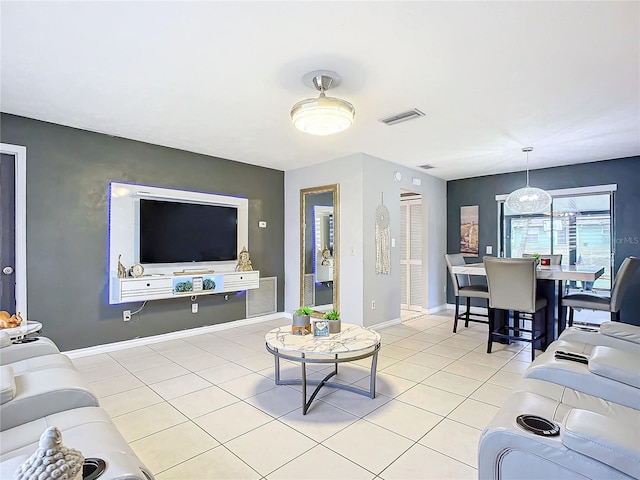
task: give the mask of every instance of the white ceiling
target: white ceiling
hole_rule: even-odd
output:
[[[485,2],[186,2],[21,2],[1,1],[1,111],[9,113],[282,170],[293,169],[360,152],[408,166],[433,165],[429,173],[446,180],[525,169],[524,146],[533,146],[530,168],[586,162],[640,154],[640,2]],[[301,81],[306,72],[319,69],[335,70],[342,76],[342,84],[328,93],[351,102],[357,110],[353,129],[330,137],[314,137],[297,131],[290,125],[289,110],[299,100],[317,95]],[[427,116],[391,127],[377,122],[380,118],[415,107]]]

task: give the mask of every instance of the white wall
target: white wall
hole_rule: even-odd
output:
[[[374,157],[364,154],[364,239],[364,290],[363,307],[365,314],[364,325],[369,326],[400,318],[400,189],[408,190],[421,194],[423,202],[423,310],[433,311],[446,304],[446,294],[443,288],[446,284],[446,266],[444,260],[446,249],[446,181],[431,176],[425,173]],[[390,231],[391,237],[396,239],[396,247],[391,249],[391,270],[389,275],[375,274],[375,211],[384,193],[384,204],[391,214]],[[397,170],[403,176],[400,181],[394,181],[394,174]],[[421,182],[420,186],[412,184],[412,178],[418,178]],[[376,310],[371,309],[371,300],[376,300]]]
[[[446,252],[446,182],[419,171],[364,154],[356,154],[317,165],[285,172],[285,311],[292,312],[300,304],[299,225],[299,189],[335,183],[340,183],[340,304],[341,316],[345,322],[371,326],[400,318],[400,278],[399,274],[400,252],[400,190],[405,189],[420,193],[423,199],[423,251],[425,255],[423,259],[423,309],[432,311],[445,304],[446,267],[443,257]],[[382,199],[384,193],[384,204],[391,214],[390,235],[396,239],[396,247],[391,250],[391,275],[375,274],[375,212]],[[403,179],[397,183],[392,176],[395,171],[401,172]],[[411,185],[413,177],[421,179],[422,186]],[[371,300],[376,301],[376,310],[371,309]]]
[[[362,324],[362,226],[362,154],[357,154],[325,162],[321,164],[285,172],[285,311],[290,313],[300,305],[300,189],[338,183],[340,190],[340,239],[339,243],[340,267],[340,292],[339,305],[342,319],[349,323]]]

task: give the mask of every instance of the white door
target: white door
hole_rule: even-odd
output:
[[[401,199],[401,257],[400,261],[401,289],[401,309],[417,311],[422,311],[422,197],[413,195],[410,199]]]
[[[26,147],[0,143],[0,196],[1,200],[0,219],[0,310],[5,310],[11,313],[20,312],[23,318],[27,320],[26,265]]]

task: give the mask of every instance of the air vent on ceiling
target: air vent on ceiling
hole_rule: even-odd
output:
[[[380,119],[379,121],[388,125],[394,125],[398,123],[414,119],[426,115],[415,107],[414,109],[396,114]]]
[[[426,165],[421,165],[417,167],[426,170],[432,169],[435,168],[434,166],[429,164],[424,164]]]

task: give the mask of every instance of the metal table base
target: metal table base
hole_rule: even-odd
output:
[[[375,399],[375,389],[377,358],[381,346],[378,342],[371,350],[365,353],[357,355],[348,355],[340,358],[336,353],[333,358],[312,358],[306,357],[305,353],[301,352],[300,356],[296,356],[281,352],[275,348],[271,348],[267,343],[266,347],[267,351],[274,355],[275,363],[275,381],[276,385],[302,385],[302,411],[304,416],[323,385],[349,391]],[[362,359],[372,357],[369,391],[349,385],[327,381],[338,373],[338,364]],[[301,379],[283,380],[280,377],[280,358],[301,363]],[[308,380],[306,373],[306,363],[317,364],[334,364],[334,370],[328,374],[321,380]],[[307,401],[307,385],[317,385],[309,399]]]

